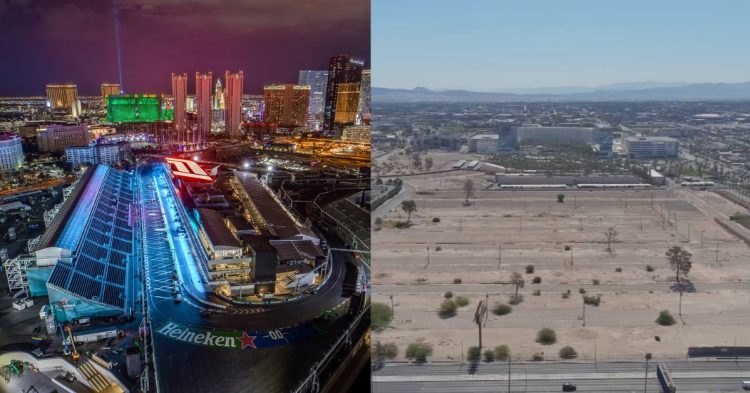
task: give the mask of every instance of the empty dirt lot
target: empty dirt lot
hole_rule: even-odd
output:
[[[406,179],[415,189],[411,197],[417,204],[410,229],[395,229],[394,222],[407,220],[404,211],[394,208],[382,218],[383,222],[373,234],[373,301],[389,304],[392,294],[396,314],[391,326],[375,334],[378,340],[398,343],[401,360],[407,344],[422,339],[434,345],[432,360],[459,360],[462,350],[477,344],[477,326],[471,321],[478,301],[488,299],[490,308],[498,302],[507,303],[515,288],[508,283],[512,271],[523,274],[525,286],[519,290],[525,299],[507,316],[490,315],[484,329],[484,347],[509,344],[515,360],[530,359],[534,353],[544,353],[545,359],[556,359],[559,348],[570,345],[585,359],[640,359],[649,351],[656,359],[685,358],[688,346],[750,344],[745,334],[750,320],[750,248],[713,221],[746,210],[710,192],[679,189],[582,191],[485,191],[489,176],[477,172],[459,171],[441,177],[419,176]],[[678,312],[679,293],[670,290],[675,278],[664,253],[670,246],[682,246],[693,254],[693,266],[688,276],[696,291],[683,294],[681,322]],[[457,316],[443,320],[436,313],[446,291],[470,298],[470,305],[460,308]],[[557,331],[557,343],[549,346],[534,343],[536,332],[544,326]],[[478,189],[469,206],[464,206],[463,183],[471,177]],[[591,295],[601,295],[600,306],[586,306],[584,327],[581,287]],[[678,321],[666,328],[655,323],[658,313],[666,308]],[[605,233],[610,226],[619,233],[609,253]],[[524,273],[526,264],[535,266],[533,275]],[[564,203],[557,202],[557,193],[565,194]],[[542,278],[538,285],[531,282],[535,276]],[[561,295],[571,290],[568,299]]]

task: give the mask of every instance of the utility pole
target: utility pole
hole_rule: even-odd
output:
[[[719,245],[717,241],[716,246],[716,256],[715,261],[718,262],[719,258],[718,259],[719,253]]]
[[[429,267],[430,261],[430,250],[429,246],[426,247],[427,257],[427,263],[425,267],[425,269],[428,265]]]
[[[585,306],[585,294],[583,294],[582,297],[582,302],[583,324],[582,326],[586,327]]]
[[[392,294],[388,297],[390,297],[391,307],[391,317],[393,320],[394,316],[394,309],[393,294]]]
[[[502,249],[500,244],[498,244],[498,270],[500,269],[501,261],[502,257],[501,256]]]
[[[508,393],[512,392],[511,391],[511,356],[508,356]]]

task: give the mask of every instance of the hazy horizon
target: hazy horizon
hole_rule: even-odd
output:
[[[463,90],[493,92],[505,90],[571,87],[587,87],[647,81],[673,81],[686,83],[736,83],[750,80],[750,54],[738,49],[746,46],[745,37],[750,36],[750,26],[743,19],[750,9],[750,3],[725,0],[710,2],[666,0],[658,3],[641,0],[622,2],[536,0],[528,2],[479,0],[461,4],[446,0],[416,0],[405,2],[394,0],[378,0],[372,7],[372,39],[373,87],[412,89],[419,86],[434,90]],[[423,17],[428,10],[430,18]]]

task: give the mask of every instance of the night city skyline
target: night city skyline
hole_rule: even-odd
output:
[[[216,1],[200,0],[185,2],[166,0],[149,1],[135,0],[100,2],[77,0],[63,4],[48,0],[34,1],[17,0],[0,2],[0,24],[4,25],[4,34],[0,39],[0,49],[5,55],[6,61],[0,63],[0,72],[15,77],[6,79],[0,86],[0,96],[43,96],[46,83],[76,83],[80,95],[99,95],[101,82],[119,83],[115,27],[115,4],[119,15],[119,32],[121,48],[122,84],[126,93],[170,93],[170,73],[212,72],[220,76],[226,71],[244,70],[245,74],[244,93],[261,94],[265,84],[296,82],[299,69],[327,69],[329,56],[348,54],[363,61],[369,69],[370,9],[368,3],[326,0],[308,4],[294,1],[255,1],[251,3],[224,0]],[[195,78],[188,78],[188,92],[194,92]]]

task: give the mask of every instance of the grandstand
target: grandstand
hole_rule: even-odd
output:
[[[235,170],[233,180],[235,188],[244,204],[249,209],[252,220],[264,233],[276,236],[282,240],[309,240],[318,245],[320,241],[309,229],[302,225],[271,191],[261,181],[256,175]]]
[[[113,169],[105,165],[97,165],[89,168],[33,250],[32,262],[28,267],[29,273],[40,269],[49,270],[49,278],[46,282],[46,291],[29,291],[34,294],[48,295],[58,321],[69,321],[83,317],[114,316],[130,312],[132,308],[133,294],[131,279],[134,235],[135,211],[132,207],[134,195],[133,174]]]

